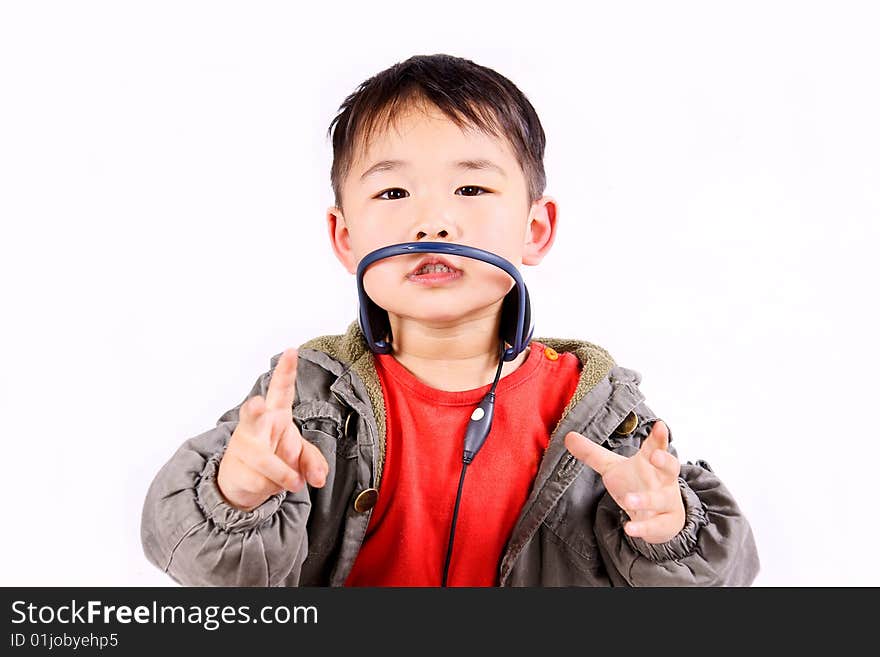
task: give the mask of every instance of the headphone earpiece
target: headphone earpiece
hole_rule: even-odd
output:
[[[391,353],[392,349],[390,340],[391,328],[387,312],[365,295],[365,302],[361,304],[359,315],[359,324],[363,335],[372,337],[373,343],[369,345],[373,352],[383,354]]]
[[[510,361],[516,357],[520,351],[513,351],[513,347],[516,343],[516,336],[519,318],[519,293],[516,285],[506,295],[502,304],[500,328],[500,338],[512,347],[505,349],[504,360]],[[531,322],[530,297],[525,283],[523,283],[524,294],[523,327],[524,334],[522,341],[523,348],[529,344],[534,328]]]

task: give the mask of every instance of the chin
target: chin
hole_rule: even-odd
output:
[[[432,300],[418,300],[404,307],[392,305],[384,306],[388,311],[405,321],[413,321],[429,325],[433,324],[442,325],[455,324],[481,317],[485,317],[487,308],[502,300],[468,300],[472,303],[460,304],[450,303],[449,299],[438,299]]]
[[[420,303],[417,307],[411,306],[405,308],[392,306],[383,306],[388,311],[404,321],[416,321],[422,323],[448,323],[460,321],[466,319],[469,313],[469,309],[452,307],[448,304],[436,304],[436,308],[434,304]]]

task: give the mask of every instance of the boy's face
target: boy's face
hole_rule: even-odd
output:
[[[462,129],[435,108],[427,110],[415,108],[402,115],[388,130],[375,135],[364,152],[353,163],[342,189],[345,209],[329,208],[327,220],[334,252],[349,272],[355,275],[358,262],[368,253],[380,247],[403,242],[440,241],[477,247],[500,255],[518,267],[522,264],[537,265],[549,249],[555,236],[556,202],[545,196],[529,206],[526,179],[508,143],[474,129]],[[445,281],[417,282],[411,278],[415,268],[428,254],[410,254],[391,257],[372,264],[363,277],[365,290],[372,300],[388,312],[442,327],[497,312],[506,293],[514,286],[514,280],[502,270],[481,261],[457,256],[440,256],[461,273]],[[474,169],[455,164],[464,161],[488,161],[501,170],[488,166]],[[373,169],[378,162],[398,160],[403,163]]]

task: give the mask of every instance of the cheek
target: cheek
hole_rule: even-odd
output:
[[[358,263],[361,259],[368,254],[383,245],[377,243],[375,239],[371,237],[371,233],[359,233],[356,235],[352,235],[351,242],[351,247]]]
[[[401,284],[400,277],[393,267],[386,266],[394,259],[388,259],[388,260],[376,263],[368,269],[364,275],[363,283],[365,291],[369,297],[375,301],[382,299],[388,295],[391,291]]]
[[[493,265],[480,261],[470,259],[466,261],[468,264],[467,272],[469,276],[471,286],[477,291],[483,292],[491,296],[501,294],[514,285],[514,281],[507,272]],[[491,251],[507,259],[506,255],[493,248]]]
[[[525,240],[525,227],[519,223],[511,221],[510,216],[500,215],[487,221],[475,222],[470,229],[470,238],[468,242],[492,252],[504,258],[518,267],[521,263],[522,250]]]

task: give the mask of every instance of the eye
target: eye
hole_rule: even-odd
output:
[[[383,198],[385,194],[392,192],[402,192],[408,196],[408,192],[400,188],[392,188],[383,191],[374,198]],[[394,198],[388,198],[384,200],[397,200]],[[403,198],[402,196],[397,198]]]
[[[489,193],[488,190],[478,186],[464,186],[459,188],[459,190],[480,190],[481,193],[477,194],[478,193],[470,194],[462,194],[465,196],[475,196],[482,195],[486,193]]]

